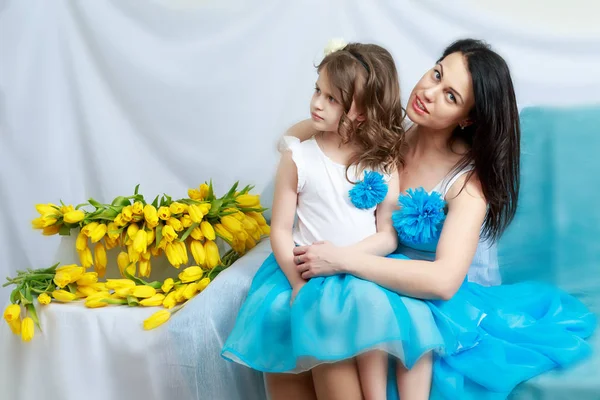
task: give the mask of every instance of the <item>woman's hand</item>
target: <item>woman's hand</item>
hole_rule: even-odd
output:
[[[299,246],[294,248],[294,260],[297,269],[303,279],[308,279],[320,276],[329,276],[344,273],[342,263],[344,252],[343,248],[337,247],[325,241],[316,242],[309,246]]]

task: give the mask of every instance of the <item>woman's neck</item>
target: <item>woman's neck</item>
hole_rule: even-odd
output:
[[[451,129],[440,131],[420,126],[416,126],[409,140],[409,146],[411,154],[420,156],[427,155],[435,155],[435,156],[447,154],[450,150],[448,144],[452,134],[452,130]]]

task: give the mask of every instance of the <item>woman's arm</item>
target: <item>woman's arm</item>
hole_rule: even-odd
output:
[[[464,190],[460,190],[465,178],[459,179],[448,194],[448,213],[437,248],[435,261],[401,260],[370,255],[351,249],[337,248],[327,243],[293,249],[295,254],[299,255],[301,264],[297,266],[303,278],[307,279],[316,276],[340,273],[349,273],[366,280],[371,281],[402,294],[423,299],[450,299],[463,282],[471,263],[478,244],[481,227],[486,214],[487,206],[478,180],[473,177],[467,183]]]
[[[307,119],[299,122],[295,124],[286,131],[285,136],[294,136],[298,138],[301,142],[311,138],[313,136],[319,132],[314,129],[313,123],[311,119]]]
[[[391,217],[393,212],[397,207],[396,204],[399,192],[399,185],[398,174],[394,173],[391,177],[388,183],[388,192],[384,200],[378,206],[376,212],[377,233],[368,237],[356,244],[351,246],[352,251],[360,252],[374,255],[385,256],[393,252],[396,248],[398,244],[398,239],[397,234],[393,226]]]
[[[293,288],[300,286],[306,282],[300,275],[295,267],[293,250],[295,246],[292,235],[293,226],[297,203],[297,189],[298,181],[297,168],[292,158],[291,152],[286,151],[282,154],[275,180],[274,196],[272,208],[271,229],[270,237],[273,252],[278,263]]]

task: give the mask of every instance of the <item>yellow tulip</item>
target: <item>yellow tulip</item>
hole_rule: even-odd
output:
[[[226,229],[235,234],[243,229],[242,224],[234,217],[230,215],[226,215],[221,218],[221,223],[223,224]]]
[[[105,285],[107,289],[112,290],[123,287],[127,287],[132,288],[136,286],[135,282],[129,279],[107,279],[106,285]]]
[[[42,215],[49,213],[58,213],[58,211],[57,206],[51,203],[47,203],[49,204],[36,204],[35,207],[39,214]]]
[[[78,253],[80,260],[81,265],[85,268],[90,268],[93,264],[93,257],[90,249],[88,248],[87,248],[83,251],[79,251]]]
[[[261,236],[261,231],[262,230],[258,229],[249,234],[250,237],[256,242],[260,240]]]
[[[57,300],[61,302],[70,302],[76,299],[76,295],[67,291],[61,289],[59,290],[54,290],[52,293],[52,297]]]
[[[202,198],[200,191],[199,191],[195,189],[188,189],[188,197],[194,200],[201,200]]]
[[[162,220],[166,221],[167,220],[171,217],[171,213],[168,207],[164,206],[163,206],[158,209],[158,217]]]
[[[202,240],[204,239],[204,235],[203,234],[200,227],[196,227],[191,231],[190,235],[193,239],[198,240]]]
[[[196,240],[192,240],[190,243],[190,249],[193,258],[196,263],[201,266],[204,266],[206,262],[206,254],[204,250],[204,248],[201,242]]]
[[[80,210],[74,210],[68,212],[64,214],[63,219],[66,223],[68,223],[73,224],[78,223],[84,219],[85,215],[84,211]]]
[[[162,287],[161,285],[161,290],[166,294],[173,288],[174,284],[174,280],[171,278],[167,278],[163,283]]]
[[[151,273],[151,261],[149,260],[140,260],[139,265],[139,273],[141,277],[149,277]]]
[[[45,224],[43,218],[39,217],[32,220],[32,225],[33,229],[43,229]]]
[[[157,290],[150,286],[148,286],[140,285],[133,288],[131,294],[136,297],[141,298],[149,298],[155,295]]]
[[[78,268],[82,268],[76,264],[69,264],[67,265],[63,265],[59,267],[56,268],[55,272],[63,271],[66,272],[71,272],[75,269]]]
[[[144,206],[142,202],[137,201],[137,202],[134,203],[132,207],[132,211],[134,215],[139,215],[143,214],[144,208]]]
[[[193,205],[189,205],[188,210],[191,220],[195,223],[200,223],[202,220],[204,215],[198,205],[192,204]]]
[[[146,235],[147,241],[146,243],[148,247],[150,245],[154,242],[155,238],[155,231],[152,229],[148,231],[146,231]]]
[[[92,286],[78,286],[77,290],[82,296],[83,297],[87,297],[92,295],[98,292],[99,291],[95,290]]]
[[[89,272],[85,273],[76,281],[77,285],[81,286],[90,285],[96,283],[98,279],[98,273],[94,272]]]
[[[125,269],[129,275],[133,276],[137,276],[137,262],[133,262]]]
[[[239,254],[242,255],[245,253],[245,240],[242,241],[235,236],[234,237],[231,245],[234,251]]]
[[[146,222],[149,227],[154,227],[158,225],[158,214],[156,208],[151,204],[147,204],[144,208],[144,215]]]
[[[246,249],[251,249],[255,247],[256,245],[256,241],[250,236],[249,235],[245,242],[245,245]]]
[[[114,222],[110,222],[107,226],[107,236],[111,239],[117,239],[120,235],[120,231],[118,225]]]
[[[144,299],[139,302],[142,306],[161,306],[165,298],[165,294],[158,293],[149,298]]]
[[[151,254],[155,257],[159,257],[162,253],[162,250],[160,246],[158,245],[156,245],[150,249]],[[166,243],[163,238],[162,243],[164,243],[166,246]]]
[[[199,280],[202,277],[203,273],[202,269],[198,266],[192,266],[185,268],[178,276],[182,283],[187,283]]]
[[[251,211],[253,212],[248,212],[246,215],[250,217],[256,221],[259,225],[267,225],[267,223],[262,213]]]
[[[101,292],[106,291],[108,290],[106,286],[106,283],[102,282],[97,282],[99,283],[96,283],[88,286],[90,287],[97,291]]]
[[[9,323],[12,321],[19,319],[20,315],[21,309],[20,305],[16,304],[12,304],[8,306],[7,307],[4,312],[4,319]]]
[[[90,239],[92,243],[96,243],[102,239],[105,235],[107,232],[107,225],[102,223],[101,223],[92,230],[90,232]]]
[[[106,271],[107,259],[106,250],[102,243],[96,243],[94,250],[94,264],[95,270],[98,276],[103,277]]]
[[[128,254],[126,252],[122,251],[118,254],[117,259],[117,264],[120,272],[123,277],[124,272],[127,267],[128,267],[130,263]]]
[[[188,300],[192,298],[197,292],[197,285],[194,283],[189,283],[183,292],[182,295],[184,298]]]
[[[171,227],[177,232],[179,232],[183,230],[183,226],[179,220],[176,218],[172,217],[167,220],[166,224]]]
[[[27,342],[29,342],[34,336],[34,322],[32,318],[28,317],[27,317],[22,320],[21,327],[21,337],[22,341]]]
[[[190,217],[189,214],[184,214],[180,219],[181,225],[185,228],[187,228],[193,224],[193,222]]]
[[[202,213],[203,215],[207,215],[209,212],[211,208],[211,204],[208,203],[198,204],[198,208]]]
[[[162,306],[168,309],[169,309],[173,308],[177,303],[176,297],[176,293],[177,292],[173,291],[169,293],[168,294],[163,301]]]
[[[241,222],[245,217],[244,213],[235,208],[226,208],[225,211],[232,214],[228,214],[237,220]]]
[[[43,235],[47,236],[51,236],[56,234],[59,232],[60,226],[58,225],[51,225],[53,226],[44,227],[42,233]]]
[[[183,295],[183,294],[186,289],[188,285],[189,284],[184,284],[177,287],[174,293],[175,293],[175,298],[176,302],[181,302],[186,299],[185,298]]]
[[[206,199],[208,196],[209,190],[209,186],[205,183],[204,183],[200,185],[199,188],[200,195],[202,199]]]
[[[127,246],[128,255],[129,259],[130,262],[135,263],[139,261],[139,259],[140,253],[136,251],[132,244]]]
[[[91,231],[96,228],[99,224],[98,222],[91,222],[85,225],[81,228],[81,232],[85,235],[89,237],[91,235]]]
[[[131,294],[133,288],[131,287],[120,287],[115,289],[115,296],[121,298],[125,298]]]
[[[177,239],[177,234],[174,229],[170,226],[169,225],[165,225],[162,230],[162,237],[168,242],[172,242],[176,237]]]
[[[59,288],[63,288],[68,285],[71,281],[71,277],[68,273],[61,271],[60,271],[55,274],[53,281]]]
[[[257,195],[243,194],[245,195],[239,195],[235,200],[239,207],[244,208],[251,208],[260,207],[260,197]]]
[[[137,253],[145,253],[147,249],[147,234],[145,230],[141,229],[142,230],[138,230],[134,237],[133,248]]]
[[[261,230],[261,234],[266,236],[270,235],[270,226],[266,225],[262,225],[260,228]]]
[[[179,214],[183,213],[184,209],[185,209],[184,204],[176,202],[174,202],[170,204],[169,209],[172,215],[173,214]]]
[[[209,240],[215,240],[216,236],[213,226],[207,221],[203,221],[200,225],[200,227],[205,238]]]
[[[241,241],[245,242],[248,237],[248,234],[243,230],[237,232],[236,233],[235,231],[234,236]]]
[[[173,243],[173,245],[177,247],[176,248],[179,254],[182,264],[186,264],[187,265],[189,260],[188,256],[187,249],[184,242],[180,242],[178,241]]]
[[[122,216],[122,219],[127,222],[130,222],[133,218],[133,207],[130,205],[124,207],[121,212]]]
[[[207,277],[202,279],[197,283],[197,290],[200,292],[204,290],[207,287],[211,280],[209,280],[211,279]]]
[[[164,310],[160,310],[154,314],[144,321],[143,325],[145,330],[150,330],[155,328],[163,324],[168,321],[171,315],[170,311]]]
[[[20,335],[21,333],[21,322],[20,318],[15,320],[8,323],[11,330],[15,335]]]
[[[215,224],[214,227],[215,233],[217,234],[225,240],[230,243],[233,241],[233,234],[226,229],[222,224]]]
[[[67,213],[75,210],[75,208],[71,205],[62,205],[59,209],[59,210],[62,214],[66,214]]]
[[[208,268],[213,268],[221,263],[219,251],[217,244],[213,241],[207,240],[204,245],[204,249],[206,254],[206,264]]]
[[[50,303],[51,302],[51,298],[46,292],[39,294],[38,298],[37,298],[39,303],[42,305],[46,305]]]
[[[165,248],[165,253],[170,264],[176,268],[180,268],[179,267],[183,262],[183,261],[180,257],[180,255],[176,245],[173,243],[168,243]]]
[[[139,230],[139,226],[135,223],[132,223],[128,226],[127,231],[127,236],[133,240],[136,236]]]
[[[81,232],[78,233],[76,240],[76,248],[78,251],[82,251],[86,248],[88,247],[87,242],[88,239],[86,235]]]
[[[110,295],[107,296],[103,298],[87,298],[84,304],[87,308],[98,308],[105,307],[109,304],[102,299],[106,298],[110,298]]]

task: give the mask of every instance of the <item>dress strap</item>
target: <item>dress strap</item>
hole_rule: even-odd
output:
[[[459,171],[455,173],[451,173],[440,183],[436,189],[439,191],[444,199],[447,193],[454,184],[460,177],[474,169],[474,164],[469,164]]]

